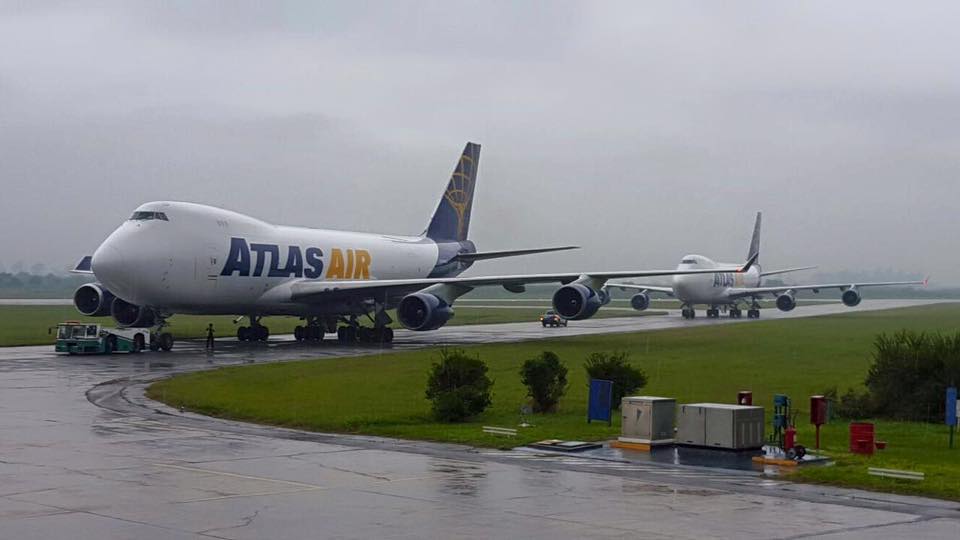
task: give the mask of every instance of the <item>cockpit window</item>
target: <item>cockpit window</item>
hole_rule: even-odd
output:
[[[687,258],[689,259],[683,259],[681,262],[681,264],[697,264],[697,262],[696,260],[692,258]]]
[[[165,213],[161,212],[145,211],[135,211],[129,220],[137,221],[158,220],[169,221]]]

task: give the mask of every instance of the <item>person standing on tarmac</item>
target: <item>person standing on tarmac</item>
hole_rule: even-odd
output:
[[[206,334],[206,340],[205,349],[212,352],[214,349],[214,328],[211,322],[207,327]]]

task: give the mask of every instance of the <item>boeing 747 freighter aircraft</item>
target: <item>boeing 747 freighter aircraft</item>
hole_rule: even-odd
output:
[[[747,318],[760,318],[759,298],[769,295],[776,298],[776,307],[782,311],[792,311],[796,306],[795,293],[804,290],[838,289],[842,292],[841,301],[852,308],[861,302],[860,288],[882,286],[926,285],[926,281],[881,282],[875,283],[843,283],[762,287],[763,277],[809,269],[815,267],[803,267],[763,272],[758,263],[760,242],[761,215],[758,211],[747,259],[752,263],[746,272],[738,272],[739,265],[716,262],[702,255],[686,255],[682,259],[676,270],[709,269],[714,273],[703,275],[674,275],[672,287],[665,287],[623,283],[610,283],[606,287],[639,290],[631,299],[631,306],[638,310],[646,310],[650,303],[650,293],[659,293],[678,298],[682,303],[681,313],[684,319],[696,318],[695,305],[707,305],[706,314],[708,318],[719,318],[721,306],[729,307],[728,313],[731,318],[742,317],[741,304],[747,304]],[[608,291],[602,291],[604,299],[609,300]]]
[[[561,283],[553,298],[554,308],[568,320],[591,318],[606,300],[602,287],[608,279],[617,278],[706,273],[712,276],[713,270],[694,269],[457,277],[476,261],[568,249],[574,246],[507,251],[478,252],[468,235],[481,146],[468,142],[426,231],[421,236],[399,236],[273,225],[246,215],[206,205],[180,202],[150,202],[141,206],[89,256],[83,258],[74,271],[96,275],[97,282],[81,286],[74,295],[75,307],[86,316],[112,316],[120,326],[158,329],[157,339],[149,342],[167,351],[173,346],[173,335],[161,331],[167,318],[176,313],[241,315],[247,318],[250,326],[239,326],[236,336],[242,341],[267,339],[270,331],[260,323],[262,315],[298,316],[306,322],[294,330],[299,341],[320,341],[326,332],[336,331],[340,342],[390,342],[394,338],[387,309],[396,308],[398,321],[408,329],[421,331],[438,329],[453,317],[452,303],[477,286],[499,286],[518,293],[529,283]],[[358,318],[367,316],[374,326],[360,326]],[[146,336],[139,336],[141,348]]]

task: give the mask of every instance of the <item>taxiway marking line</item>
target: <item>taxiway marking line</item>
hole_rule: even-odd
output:
[[[153,463],[155,467],[174,469],[191,472],[203,473],[250,480],[270,482],[312,489],[326,489],[326,487],[307,483],[292,481],[247,475],[226,472],[200,468],[181,466],[169,464]]]

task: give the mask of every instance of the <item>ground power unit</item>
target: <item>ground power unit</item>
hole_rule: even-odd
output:
[[[761,448],[764,444],[764,408],[756,406],[704,403],[680,405],[678,417],[677,444],[731,450],[744,450]]]
[[[618,439],[622,442],[655,445],[672,444],[674,440],[674,423],[676,411],[676,399],[648,396],[632,396],[622,398],[621,405],[621,435]]]

